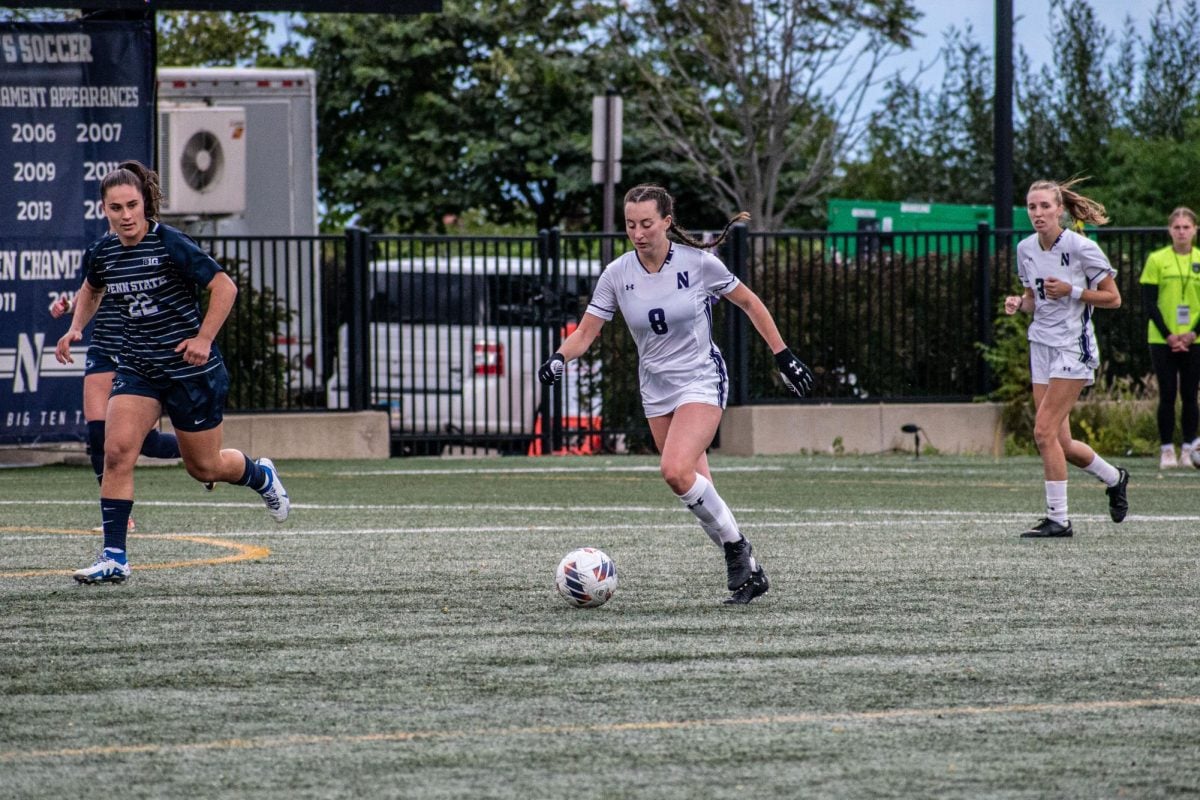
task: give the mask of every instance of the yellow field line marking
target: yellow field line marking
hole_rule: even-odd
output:
[[[172,569],[201,566],[209,566],[268,558],[270,549],[258,545],[246,544],[210,537],[194,535],[131,533],[128,538],[192,542],[234,551],[232,555],[214,558],[154,563],[139,563],[135,566],[138,571]],[[0,526],[0,533],[26,533],[99,536],[98,532],[73,529],[58,529]],[[74,570],[40,569],[21,571],[0,571],[0,578],[15,578],[73,574]]]
[[[894,709],[858,712],[809,713],[738,718],[717,718],[671,721],[655,721],[451,730],[399,731],[340,736],[299,734],[287,736],[225,739],[174,744],[130,744],[44,750],[16,750],[0,752],[0,763],[38,759],[233,750],[264,749],[313,745],[329,745],[476,738],[493,739],[514,736],[537,736],[571,734],[670,731],[714,727],[745,727],[886,721],[902,719],[928,719],[1013,714],[1054,714],[1072,712],[1088,712],[1163,707],[1200,706],[1200,696],[1124,700],[952,707]]]

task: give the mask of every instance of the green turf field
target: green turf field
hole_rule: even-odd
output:
[[[251,491],[225,485],[209,496],[178,467],[139,469],[132,579],[122,586],[76,587],[68,572],[89,563],[99,544],[95,483],[86,467],[0,470],[0,796],[51,798],[100,793],[122,797],[739,798],[778,797],[1175,797],[1200,790],[1200,471],[1159,472],[1150,459],[1129,460],[1131,516],[1121,526],[1108,522],[1103,485],[1073,470],[1070,495],[1074,540],[1024,541],[1015,535],[1041,515],[1043,485],[1036,458],[712,458],[716,481],[770,575],[771,591],[748,607],[723,607],[724,559],[660,480],[655,459],[641,457],[278,463],[293,501],[291,519],[276,526]],[[617,563],[621,586],[600,610],[571,609],[553,592],[553,570],[566,551],[588,543],[603,548]]]

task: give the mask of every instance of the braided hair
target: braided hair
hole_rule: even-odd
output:
[[[725,240],[731,227],[736,223],[750,219],[749,213],[744,211],[738,213],[731,218],[719,236],[711,242],[702,242],[692,237],[676,224],[673,208],[673,197],[663,188],[657,185],[643,184],[634,187],[627,191],[624,197],[624,204],[653,201],[660,216],[672,218],[668,231],[683,243],[696,248],[708,249],[717,247]]]
[[[128,160],[120,163],[117,168],[109,172],[102,178],[100,186],[101,199],[115,186],[126,185],[135,187],[142,195],[146,218],[157,220],[162,196],[158,174],[137,160]]]

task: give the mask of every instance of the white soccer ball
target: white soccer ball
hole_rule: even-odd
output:
[[[1200,449],[1193,448],[1189,453],[1191,465],[1197,469],[1200,469]]]
[[[556,569],[555,584],[560,595],[571,605],[577,607],[598,607],[608,601],[617,588],[618,578],[614,562],[601,550],[591,547],[584,547],[572,551],[563,558]]]

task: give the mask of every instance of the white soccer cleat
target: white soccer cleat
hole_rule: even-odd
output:
[[[1178,466],[1182,468],[1192,468],[1195,464],[1196,453],[1191,443],[1184,443],[1181,448]]]
[[[1171,469],[1175,468],[1179,465],[1173,445],[1169,447],[1165,448],[1161,451],[1159,470]]]
[[[277,471],[271,459],[264,457],[255,460],[257,464],[268,472],[270,479],[268,488],[260,493],[271,517],[278,523],[284,522],[288,517],[290,509],[290,499],[280,479]]]
[[[113,583],[120,583],[125,581],[132,571],[122,553],[121,560],[114,558],[107,549],[101,551],[97,559],[91,566],[78,570],[73,573],[74,580],[82,584]]]

